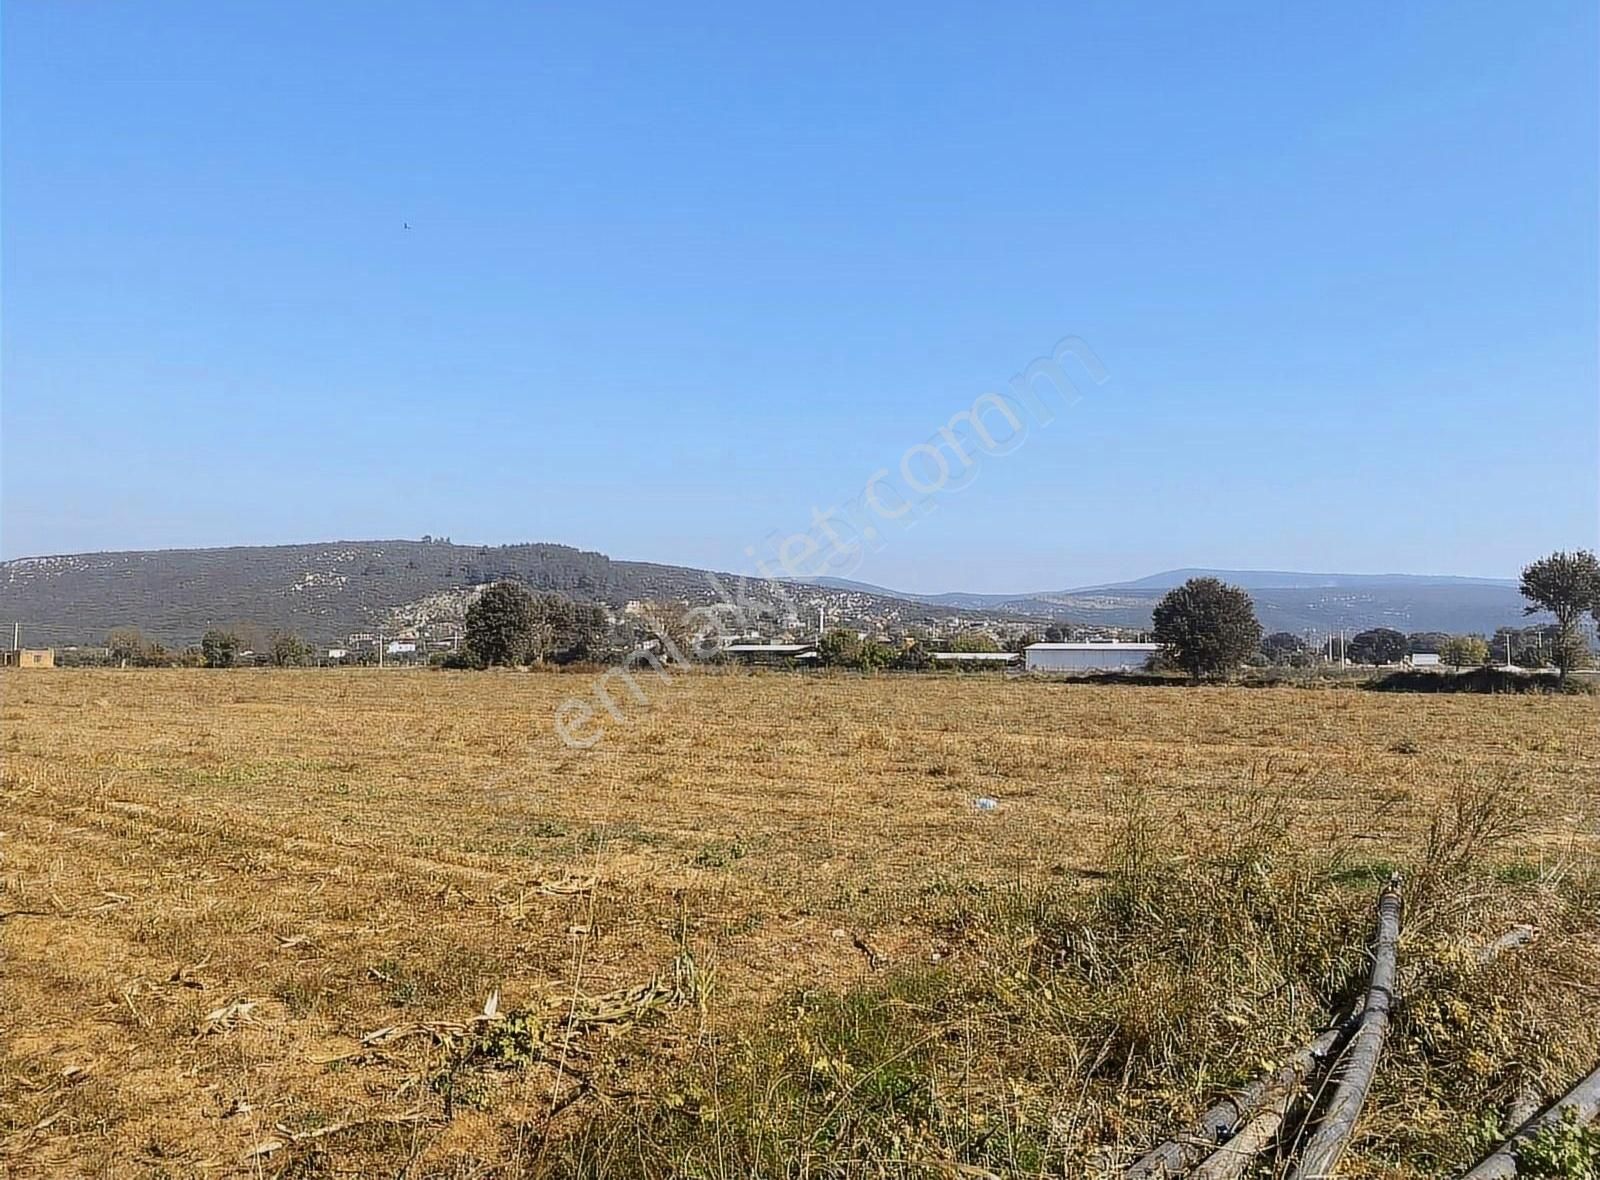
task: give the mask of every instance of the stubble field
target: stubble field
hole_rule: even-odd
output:
[[[1402,958],[1406,1001],[1350,1176],[1443,1176],[1474,1151],[1480,1121],[1529,1087],[1547,1096],[1600,1056],[1596,853],[1600,846],[1600,698],[1383,695],[1354,690],[1102,687],[978,676],[689,675],[641,682],[652,699],[589,751],[567,748],[551,727],[560,700],[589,686],[580,675],[334,671],[55,671],[4,675],[0,841],[0,1176],[1036,1175],[1085,1175],[1116,1166],[1324,1022],[1359,984],[1376,883],[1400,867],[1411,895]],[[1529,948],[1478,969],[1475,951],[1519,921],[1540,928]]]

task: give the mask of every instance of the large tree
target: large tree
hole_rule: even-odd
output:
[[[1306,643],[1301,637],[1290,632],[1278,632],[1267,635],[1262,641],[1261,650],[1271,663],[1275,665],[1287,664],[1306,651]]]
[[[956,633],[948,639],[944,650],[959,653],[995,653],[1001,651],[1001,647],[992,636],[982,631],[970,630]]]
[[[1443,645],[1453,638],[1449,633],[1441,632],[1416,632],[1407,636],[1409,652],[1415,654],[1437,653],[1441,651]]]
[[[1196,678],[1230,673],[1259,652],[1263,632],[1255,615],[1251,598],[1244,590],[1209,577],[1193,578],[1163,596],[1153,612],[1155,641],[1162,645],[1166,658]]]
[[[498,582],[485,589],[467,610],[465,622],[465,647],[473,659],[483,666],[524,664],[534,654],[537,632],[536,604],[532,595],[521,586],[510,582]]]
[[[894,661],[896,653],[889,647],[872,639],[863,639],[856,632],[843,629],[835,629],[822,637],[818,646],[820,661],[825,666],[849,668],[868,671],[887,666]]]
[[[233,666],[239,647],[239,639],[231,632],[215,629],[205,631],[201,641],[201,655],[205,666],[211,668],[224,668]]]
[[[1401,662],[1411,649],[1406,635],[1389,628],[1376,628],[1358,633],[1350,639],[1345,649],[1345,655],[1352,662],[1371,665],[1392,664]]]
[[[290,632],[278,632],[273,636],[270,653],[270,658],[273,665],[280,667],[305,665],[311,661],[312,654],[311,650],[298,635]]]
[[[164,653],[160,645],[147,640],[137,627],[129,626],[114,629],[108,633],[106,643],[112,664],[140,666],[157,662]]]
[[[1525,614],[1548,612],[1556,617],[1555,645],[1551,657],[1564,681],[1569,670],[1587,663],[1588,651],[1580,626],[1584,613],[1596,613],[1600,618],[1600,561],[1592,551],[1578,550],[1571,552],[1559,551],[1528,565],[1522,572],[1520,590],[1528,602],[1524,609]]]
[[[1481,636],[1475,635],[1449,636],[1443,643],[1438,645],[1438,652],[1441,662],[1456,667],[1472,667],[1484,665],[1489,661],[1490,653],[1488,644]]]

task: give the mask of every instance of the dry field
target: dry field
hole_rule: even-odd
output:
[[[1129,1153],[1316,1025],[1359,976],[1374,884],[1394,864],[1426,878],[1402,950],[1410,999],[1350,1176],[1443,1175],[1472,1148],[1460,1126],[1530,1082],[1546,1091],[1599,1054],[1595,854],[1600,845],[1600,697],[1391,696],[1341,690],[1097,687],[968,676],[682,675],[587,752],[563,747],[550,727],[556,704],[589,683],[576,675],[336,671],[56,671],[4,675],[0,805],[0,1176],[502,1176],[571,1174],[1080,1175]],[[1515,964],[1473,974],[1467,951],[1519,919],[1538,922],[1542,937]],[[473,1022],[493,995],[506,1020]]]

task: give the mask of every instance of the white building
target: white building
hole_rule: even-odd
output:
[[[1018,658],[1015,653],[1007,652],[931,652],[930,659],[937,663],[980,665],[994,665],[1003,666],[1015,662]]]
[[[809,662],[818,660],[819,656],[816,645],[807,643],[736,643],[723,646],[722,652],[741,661],[755,663],[782,663],[792,660],[798,662]]]
[[[1043,672],[1135,671],[1141,669],[1160,649],[1159,644],[1112,641],[1089,641],[1062,643],[1038,643],[1027,646],[1025,653],[1027,670]]]
[[[1441,668],[1441,656],[1436,653],[1419,653],[1410,653],[1406,661],[1412,668]]]

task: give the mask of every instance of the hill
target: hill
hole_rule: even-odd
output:
[[[337,641],[353,631],[458,616],[474,586],[511,578],[532,588],[619,608],[633,600],[667,598],[702,603],[716,601],[713,576],[735,593],[739,577],[680,566],[615,560],[599,553],[556,544],[522,544],[497,547],[458,545],[445,540],[391,540],[252,547],[116,552],[25,558],[0,563],[0,620],[21,622],[25,645],[99,644],[114,627],[137,626],[149,637],[177,646],[195,643],[209,626],[292,631],[313,642]],[[864,617],[879,622],[907,622],[957,613],[949,609],[884,595],[818,587],[797,587],[791,602],[761,582],[751,582],[742,591],[778,617],[794,609],[813,619],[823,607],[833,619]]]
[[[474,546],[428,539],[178,550],[116,552],[18,559],[0,564],[0,621],[20,620],[29,644],[99,643],[112,628],[131,625],[170,645],[193,644],[210,625],[289,631],[316,642],[335,641],[356,630],[459,617],[473,588],[502,578],[618,609],[630,601],[662,597],[702,604],[716,600],[712,577],[732,588],[739,578],[681,566],[629,561],[557,544]],[[825,608],[829,619],[883,627],[959,617],[1139,628],[1149,626],[1151,608],[1165,591],[1192,575],[1210,573],[1250,589],[1267,630],[1354,631],[1381,625],[1404,631],[1492,632],[1498,626],[1520,623],[1522,601],[1512,581],[1410,575],[1301,574],[1281,571],[1174,570],[1123,583],[1023,594],[913,594],[837,578],[789,584],[788,602],[765,583],[747,583],[744,593],[776,618],[808,624]]]

